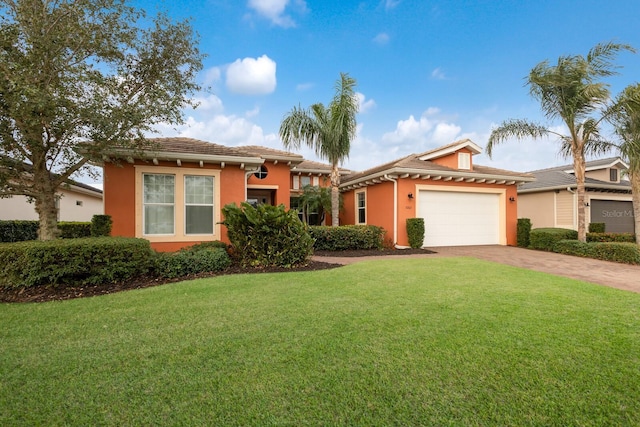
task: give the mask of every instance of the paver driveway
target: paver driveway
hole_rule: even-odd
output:
[[[567,277],[616,288],[640,293],[640,266],[630,265],[533,250],[516,247],[493,245],[486,246],[432,247],[427,248],[437,253],[428,255],[396,255],[388,258],[407,257],[422,257],[467,256]],[[363,258],[322,257],[317,260],[346,264],[363,260]],[[371,259],[380,257],[363,257]]]

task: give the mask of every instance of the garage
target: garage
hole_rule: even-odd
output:
[[[500,201],[501,195],[496,193],[486,193],[455,191],[430,191],[424,190],[419,192],[418,209],[418,216],[424,218],[425,224],[424,246],[455,246],[500,244],[500,230],[504,228],[504,223],[501,227]]]
[[[633,206],[631,201],[599,200],[595,199],[591,199],[590,207],[591,213],[590,221],[593,223],[605,223],[605,232],[618,233],[634,233],[634,223]]]

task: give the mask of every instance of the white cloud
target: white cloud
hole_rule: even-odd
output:
[[[252,9],[261,16],[271,21],[274,25],[286,28],[296,27],[296,23],[290,15],[285,14],[285,10],[288,6],[290,2],[289,0],[249,0],[248,7]],[[298,10],[305,13],[307,11],[306,2],[302,0],[293,1]]]
[[[365,95],[359,92],[356,92],[356,96],[358,100],[359,106],[359,111],[360,113],[364,113],[370,110],[376,106],[376,102],[372,99],[366,100],[366,99]]]
[[[248,118],[254,117],[258,115],[260,112],[260,107],[256,106],[255,108],[246,112],[245,115]]]
[[[388,34],[383,32],[378,34],[374,37],[372,41],[377,44],[380,45],[385,45],[389,43],[390,38]]]
[[[204,79],[204,83],[205,85],[209,85],[214,83],[220,80],[221,76],[221,71],[219,67],[214,67],[210,68],[205,71]]]
[[[238,59],[228,66],[226,77],[226,85],[229,90],[236,93],[248,95],[258,95],[272,93],[276,87],[276,63],[266,55],[263,55],[257,59],[251,58]]]
[[[296,86],[296,90],[299,91],[306,91],[312,88],[316,84],[312,83],[301,83],[297,85]]]
[[[384,4],[385,10],[390,10],[396,7],[401,1],[402,0],[384,0]]]
[[[436,68],[431,72],[431,76],[433,79],[440,80],[444,80],[447,78],[445,74],[439,66],[438,68]]]
[[[206,97],[197,97],[193,99],[198,103],[197,109],[201,111],[211,111],[217,113],[222,112],[224,109],[221,99],[213,94]]]

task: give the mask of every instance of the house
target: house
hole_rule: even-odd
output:
[[[152,140],[152,147],[144,150],[113,148],[104,157],[104,198],[105,213],[112,216],[113,223],[112,234],[116,236],[133,236],[149,239],[156,250],[171,251],[202,241],[227,240],[225,228],[221,226],[221,209],[225,204],[247,202],[253,203],[282,204],[289,208],[296,205],[305,185],[329,186],[330,165],[306,160],[298,154],[259,146],[229,147],[189,138],[157,138]],[[359,173],[340,169],[344,207],[340,220],[342,224],[369,224],[381,226],[387,231],[387,239],[401,246],[409,244],[405,226],[406,218],[424,217],[427,226],[425,245],[516,244],[517,185],[534,180],[530,175],[474,165],[472,157],[482,151],[473,141],[465,140],[420,154],[411,156]]]
[[[221,224],[221,208],[227,204],[247,201],[251,203],[282,204],[288,209],[306,184],[327,185],[330,166],[306,161],[298,154],[257,146],[229,147],[189,138],[154,138],[150,149],[142,150],[112,148],[103,160],[105,202],[105,213],[111,215],[113,222],[112,235],[141,237],[149,240],[156,250],[173,251],[198,242],[218,240],[227,241],[226,231]]]
[[[525,183],[518,190],[518,216],[531,219],[533,228],[558,227],[577,230],[577,187],[573,164],[529,172],[535,177],[537,181]],[[605,223],[606,232],[634,232],[634,221],[632,201],[631,186],[627,180],[622,179],[623,173],[628,167],[619,157],[613,157],[599,160],[586,162],[585,175],[585,201],[587,226],[591,223]]]
[[[56,193],[59,197],[56,202],[58,213],[58,221],[90,221],[94,215],[99,215],[103,213],[103,191],[93,187],[73,180],[67,180],[66,184],[59,187]],[[27,196],[11,196],[4,198],[0,198],[0,220],[38,220],[39,216],[35,210],[35,204],[31,202]],[[25,164],[27,169],[31,166]]]
[[[343,224],[365,224],[381,226],[386,230],[386,240],[400,247],[408,247],[406,224],[407,218],[424,218],[425,224],[424,246],[454,246],[491,244],[516,245],[517,217],[517,186],[535,180],[531,175],[477,165],[473,161],[473,156],[482,152],[481,148],[470,140],[466,139],[423,153],[411,155],[347,177],[341,185],[344,202]]]

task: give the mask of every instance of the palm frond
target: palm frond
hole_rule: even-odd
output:
[[[499,126],[493,129],[489,138],[486,148],[487,155],[491,158],[493,153],[493,149],[495,145],[502,143],[510,139],[516,139],[520,140],[529,137],[536,139],[546,136],[550,133],[549,129],[541,125],[530,122],[520,119],[512,119],[504,122]]]

